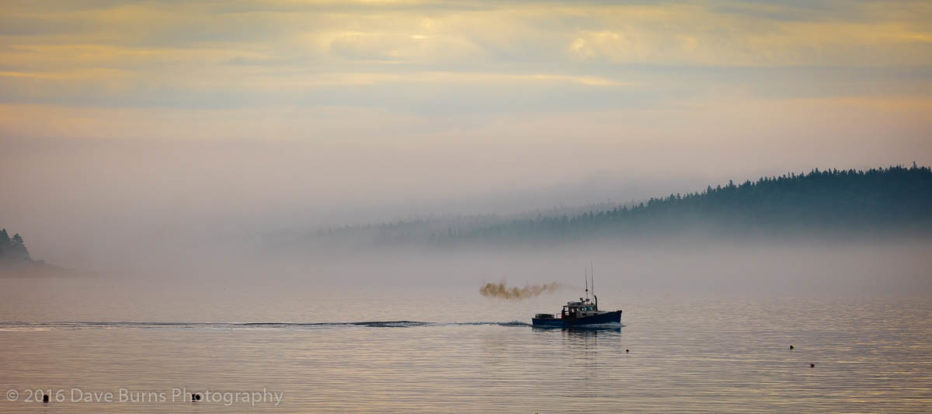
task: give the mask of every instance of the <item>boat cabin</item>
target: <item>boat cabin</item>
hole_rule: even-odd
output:
[[[594,302],[587,298],[580,298],[579,301],[572,301],[563,306],[561,313],[561,318],[566,318],[573,319],[596,315],[600,313],[598,309],[597,298]]]

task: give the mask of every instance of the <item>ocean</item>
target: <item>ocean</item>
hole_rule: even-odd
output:
[[[731,294],[680,295],[628,293],[621,287],[608,287],[599,292],[602,309],[623,309],[623,326],[616,329],[579,330],[535,329],[528,325],[533,312],[554,312],[577,292],[569,289],[519,302],[482,297],[467,287],[428,287],[413,291],[367,288],[287,289],[278,300],[255,299],[220,285],[221,293],[210,294],[206,285],[162,295],[139,295],[138,301],[116,298],[107,304],[108,290],[94,286],[96,307],[84,302],[76,312],[54,303],[61,281],[0,281],[6,290],[0,334],[0,384],[7,396],[0,401],[1,412],[303,412],[505,412],[526,413],[597,412],[928,412],[932,406],[932,301],[925,295],[781,295],[766,297]],[[81,291],[82,281],[70,281],[67,292]],[[166,304],[166,297],[182,297]]]

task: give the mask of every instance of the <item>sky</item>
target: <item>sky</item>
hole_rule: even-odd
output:
[[[406,218],[426,214],[494,213],[573,204],[628,201],[675,191],[699,190],[710,184],[815,168],[862,168],[932,162],[932,3],[925,1],[577,1],[55,1],[4,1],[0,6],[0,225],[24,234],[34,253],[54,260],[79,262],[136,240],[225,231],[240,232]],[[92,233],[101,241],[96,251],[75,244]]]

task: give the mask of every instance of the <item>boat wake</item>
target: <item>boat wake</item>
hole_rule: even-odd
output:
[[[27,332],[46,331],[56,329],[178,329],[308,329],[347,328],[357,327],[366,328],[400,328],[423,327],[456,326],[481,326],[526,327],[531,325],[520,321],[498,322],[434,322],[398,320],[394,321],[323,322],[241,322],[237,323],[217,322],[142,322],[130,321],[108,322],[87,321],[67,322],[0,322],[0,332]]]

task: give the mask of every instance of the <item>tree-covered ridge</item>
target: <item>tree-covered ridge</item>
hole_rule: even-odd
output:
[[[22,237],[18,234],[10,237],[5,228],[0,231],[0,261],[21,262],[28,262],[32,260],[26,248]]]
[[[548,239],[568,239],[592,236],[618,236],[651,233],[672,233],[696,230],[729,232],[784,233],[813,230],[818,231],[847,232],[899,231],[926,232],[932,229],[932,170],[928,167],[918,167],[914,164],[911,168],[897,167],[866,170],[813,170],[808,173],[766,177],[738,184],[731,182],[724,186],[708,187],[703,191],[651,199],[633,206],[625,206],[575,215],[518,220],[463,232],[447,239],[543,238]]]

